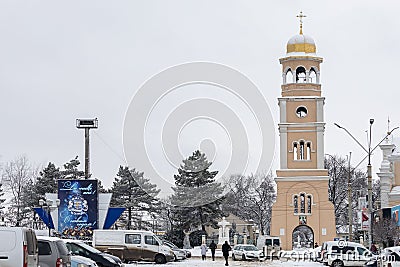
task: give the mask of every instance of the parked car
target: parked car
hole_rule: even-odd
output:
[[[372,253],[366,248],[362,245],[358,243],[353,242],[349,242],[342,240],[337,241],[328,241],[323,243],[321,252],[322,262],[326,265],[338,267],[347,266],[363,266],[369,262],[373,257]]]
[[[0,227],[0,240],[3,242],[0,242],[0,267],[38,267],[39,259],[38,254],[37,239],[35,234],[33,230],[28,228],[20,227]]]
[[[76,255],[72,255],[71,258],[71,267],[97,267],[98,265],[92,260],[88,258],[81,256]]]
[[[232,259],[235,260],[256,260],[260,261],[264,259],[264,255],[262,251],[257,248],[256,246],[252,245],[243,244],[243,245],[235,245],[232,251]]]
[[[133,230],[94,230],[92,243],[94,247],[100,250],[120,257],[124,262],[137,261],[152,261],[158,263],[164,263],[175,260],[174,254],[170,247],[163,245],[162,241],[153,233],[149,231]]]
[[[385,267],[400,267],[400,246],[397,246],[393,247],[388,247],[384,249],[380,255],[380,259],[379,260],[381,264],[380,265],[380,266]]]
[[[179,248],[173,243],[169,241],[164,240],[163,243],[165,245],[171,248],[173,252],[175,257],[175,261],[186,259],[186,254],[188,253],[184,250]]]
[[[104,253],[80,240],[64,239],[64,243],[65,242],[68,249],[73,255],[77,255],[85,257],[90,259],[96,262],[98,266],[105,267],[119,267],[123,266],[121,259],[115,256],[105,253]]]
[[[71,256],[68,250],[64,241],[56,237],[37,236],[38,241],[39,257],[39,267],[71,267]]]

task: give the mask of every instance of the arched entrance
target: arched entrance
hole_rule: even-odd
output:
[[[314,234],[312,228],[306,225],[299,225],[293,230],[292,237],[292,245],[293,249],[298,248],[313,248],[314,240]]]

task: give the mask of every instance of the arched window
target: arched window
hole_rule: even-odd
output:
[[[293,74],[291,69],[290,68],[286,71],[285,78],[285,82],[284,82],[285,84],[289,83],[293,83]]]
[[[317,83],[317,74],[314,68],[311,68],[309,74],[309,79],[310,83]]]
[[[298,67],[296,70],[296,83],[305,83],[307,82],[306,75],[306,71],[304,67]]]
[[[300,213],[305,213],[305,195],[306,194],[302,193],[300,195]]]
[[[307,195],[307,213],[311,214],[312,204],[312,199],[311,195]]]
[[[299,159],[302,160],[306,159],[305,158],[305,145],[304,141],[300,141],[299,155]]]
[[[298,197],[296,194],[293,199],[294,213],[297,214],[298,212]]]
[[[294,160],[297,160],[298,158],[298,144],[296,143],[294,143],[293,148]]]
[[[309,142],[307,142],[307,147],[306,156],[307,160],[310,160],[311,158],[311,143]]]

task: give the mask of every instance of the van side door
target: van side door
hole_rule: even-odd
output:
[[[26,233],[25,231],[25,235],[27,246],[27,254],[28,252],[27,259],[27,263],[28,267],[36,267],[39,265],[38,250],[36,235],[32,229],[27,229]]]
[[[154,261],[156,253],[157,255],[160,249],[160,245],[156,238],[152,235],[146,234],[144,234],[143,257],[143,259],[149,261]]]
[[[124,235],[124,240],[126,248],[124,252],[124,259],[129,260],[141,260],[143,257],[143,244],[142,235],[139,233],[128,233]]]

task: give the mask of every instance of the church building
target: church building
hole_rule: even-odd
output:
[[[289,249],[305,247],[312,247],[316,243],[320,244],[325,241],[332,240],[336,235],[334,208],[328,197],[328,185],[329,179],[328,172],[324,167],[324,134],[325,130],[324,113],[324,98],[322,94],[320,80],[321,70],[320,65],[324,60],[316,54],[316,46],[312,37],[303,34],[302,20],[305,16],[300,12],[300,33],[294,36],[288,41],[286,49],[286,56],[279,60],[282,67],[282,75],[281,96],[278,100],[280,112],[279,132],[280,138],[280,169],[276,171],[277,197],[272,209],[272,215],[270,236],[280,236],[282,249]]]

